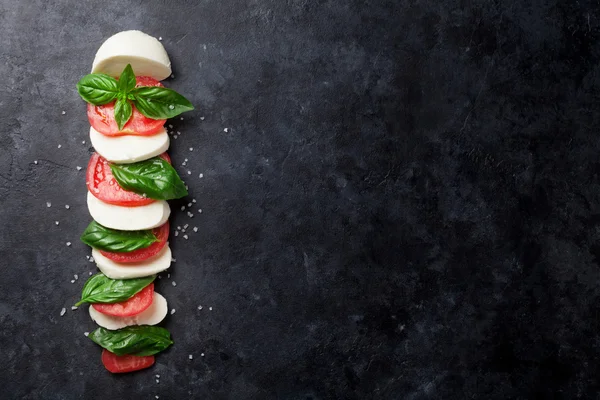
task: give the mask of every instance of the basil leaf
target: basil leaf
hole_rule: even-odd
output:
[[[155,280],[156,275],[141,278],[122,280],[114,280],[107,277],[103,273],[98,273],[89,278],[82,289],[81,300],[74,305],[78,306],[84,303],[114,303],[128,300],[150,284]]]
[[[88,74],[81,79],[77,84],[77,89],[82,99],[91,104],[96,105],[103,105],[109,103],[117,98],[119,90],[117,81],[113,78],[104,74]]]
[[[101,250],[113,252],[129,252],[140,249],[146,248],[154,243],[159,241],[151,230],[133,231],[124,231],[112,229],[103,226],[94,221],[92,221],[81,236],[81,241],[94,248]]]
[[[131,117],[132,113],[132,106],[130,102],[124,98],[119,98],[116,102],[114,109],[114,116],[118,126],[119,130],[122,130],[124,126]]]
[[[130,64],[128,64],[123,71],[120,76],[118,83],[119,89],[119,93],[126,94],[132,90],[136,85],[136,78],[133,70]]]
[[[93,341],[102,347],[118,355],[127,355],[146,356],[153,355],[164,350],[173,344],[169,331],[163,328],[154,326],[143,325],[141,326],[131,326],[113,331],[100,327],[90,333],[88,337]]]
[[[174,168],[166,161],[159,157],[156,157],[151,159],[131,164],[109,164],[114,177],[122,188],[158,200],[168,200],[181,198],[188,194],[186,187]]]
[[[137,87],[130,92],[135,96],[135,105],[139,112],[145,116],[152,119],[163,119],[172,118],[184,112],[189,111],[194,109],[193,105],[183,96],[173,90],[162,87]]]

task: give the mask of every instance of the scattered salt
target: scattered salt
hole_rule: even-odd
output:
[[[199,178],[203,178],[204,174],[203,176],[203,173],[200,173],[199,176]]]
[[[181,206],[181,211],[184,211],[185,210],[185,206]]]
[[[51,202],[46,202],[47,207],[50,208],[51,206]]]
[[[189,175],[191,175],[191,171],[188,170],[187,173]]]
[[[173,308],[170,313],[172,315],[176,312],[175,308],[174,310]]]
[[[78,275],[76,274],[74,274],[74,279],[77,280],[78,279]]]
[[[162,41],[163,38],[161,37],[159,37],[159,41]]]
[[[200,305],[196,308],[198,308],[198,310],[202,310],[203,309],[202,305]]]
[[[82,168],[81,166],[77,166],[76,168],[79,172]]]
[[[201,357],[204,357],[205,354],[203,353],[201,353]]]
[[[211,307],[209,307],[209,311],[212,311],[214,309]]]
[[[178,236],[179,232],[177,231],[175,231],[174,234],[174,236]]]
[[[77,306],[73,306],[72,305],[71,310],[77,310],[78,307]]]
[[[202,213],[203,212],[202,209],[198,209],[198,213]]]
[[[66,246],[71,246],[71,242],[66,242]]]
[[[172,262],[176,262],[176,259],[174,258],[171,259]]]
[[[193,359],[193,355],[191,354],[189,354],[188,358],[189,356],[189,360],[192,360]]]
[[[55,224],[58,225],[59,225],[59,221],[55,221]]]
[[[74,284],[75,282],[75,280],[71,280],[71,283]]]
[[[203,116],[201,116],[200,119],[203,120],[206,118]]]
[[[63,115],[67,114],[65,113],[67,112],[63,110],[61,113]]]
[[[87,332],[84,332],[84,336],[88,337],[89,333],[90,332],[85,331]]]
[[[175,281],[172,281],[172,286],[176,286],[177,285]]]
[[[82,140],[82,144],[85,144],[87,142],[84,140]]]
[[[187,240],[188,239],[188,235],[186,234],[187,235],[183,235],[183,238]]]
[[[60,144],[56,147],[60,149],[62,146],[61,144]]]
[[[228,128],[224,128],[224,132],[227,133],[228,132]]]
[[[193,147],[191,147],[190,146],[189,151],[193,151]]]
[[[61,318],[66,312],[66,308],[62,308],[60,314]]]
[[[196,203],[196,199],[192,199],[192,203]]]
[[[188,203],[188,205],[186,206],[191,207],[192,205],[192,203]]]
[[[90,277],[92,275],[92,271],[89,271],[88,275],[89,273]]]
[[[34,164],[37,165],[38,163],[38,161],[36,160],[34,160]]]
[[[65,208],[68,209],[71,207],[67,204],[66,206],[65,204]]]
[[[193,230],[194,232],[198,232],[198,227],[194,227]]]

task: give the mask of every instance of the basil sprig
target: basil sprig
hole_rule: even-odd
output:
[[[117,230],[105,227],[93,220],[85,230],[81,237],[82,242],[96,249],[113,252],[129,252],[140,249],[146,248],[154,243],[159,241],[151,230],[131,231],[125,231]]]
[[[173,344],[169,331],[163,328],[154,326],[142,325],[140,326],[131,326],[113,331],[100,327],[90,333],[88,337],[97,344],[113,353],[120,355],[126,355],[147,356],[156,354],[164,350]]]
[[[157,200],[169,200],[184,197],[188,194],[186,187],[174,168],[166,161],[160,157],[156,157],[151,159],[135,163],[127,164],[110,164],[111,171],[115,179],[122,188],[148,197]]]
[[[120,131],[131,117],[134,105],[139,112],[150,119],[163,119],[172,118],[184,112],[194,110],[193,105],[183,96],[171,89],[160,87],[146,86],[136,87],[136,80],[134,72],[129,63],[121,74],[118,81],[114,78],[105,74],[94,73],[84,76],[77,84],[77,89],[83,100],[94,105],[103,105],[115,101],[114,115]]]
[[[74,305],[78,306],[84,303],[113,303],[125,301],[131,298],[153,282],[157,276],[155,275],[135,279],[121,280],[116,280],[108,278],[103,273],[98,273],[89,278],[82,289],[81,300]]]

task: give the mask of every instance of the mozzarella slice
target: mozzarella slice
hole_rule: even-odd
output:
[[[128,63],[131,65],[136,76],[150,76],[158,80],[163,80],[171,75],[171,64],[168,55],[161,42],[155,38],[137,30],[130,30],[117,33],[109,38],[101,45],[96,54],[92,67],[92,73],[104,73],[118,78]]]
[[[170,266],[172,259],[172,252],[167,244],[158,254],[150,259],[134,263],[118,263],[106,257],[98,250],[92,248],[92,256],[97,266],[103,274],[112,279],[130,279],[148,276],[167,270]]]
[[[127,231],[151,229],[162,225],[168,220],[170,213],[170,207],[166,201],[158,200],[146,205],[132,207],[128,207],[109,204],[102,201],[97,198],[88,191],[87,196],[87,203],[89,212],[93,219],[100,224],[106,227],[114,229]]]
[[[96,152],[109,161],[120,164],[126,164],[146,160],[156,156],[164,152],[168,149],[170,141],[168,134],[164,128],[158,133],[150,136],[129,135],[119,136],[107,136],[100,133],[90,126],[90,140]]]
[[[158,293],[154,292],[152,304],[144,311],[136,315],[129,317],[118,317],[104,314],[97,311],[94,307],[90,305],[89,312],[92,319],[94,321],[100,326],[110,330],[115,330],[134,325],[155,325],[161,322],[167,314],[168,310],[166,299]]]

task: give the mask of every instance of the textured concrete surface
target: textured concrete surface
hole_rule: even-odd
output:
[[[600,388],[598,381],[600,217],[598,88],[599,28],[600,9],[585,2],[317,0],[89,1],[1,1],[0,6],[0,227],[0,397],[19,399],[185,399],[480,399],[595,398]],[[107,36],[124,29],[140,29],[163,39],[174,65],[174,76],[167,85],[189,96],[198,109],[171,123],[182,135],[172,143],[171,155],[190,187],[190,198],[173,204],[173,227],[189,224],[187,241],[180,236],[171,240],[177,262],[156,286],[177,312],[164,322],[177,344],[158,357],[154,369],[126,376],[112,376],[100,365],[100,349],[82,334],[94,328],[85,308],[70,311],[93,264],[85,260],[89,251],[77,238],[89,221],[85,201],[84,170],[90,153],[84,104],[75,91],[75,82],[89,70],[96,49]],[[195,198],[192,219],[179,209]]]

